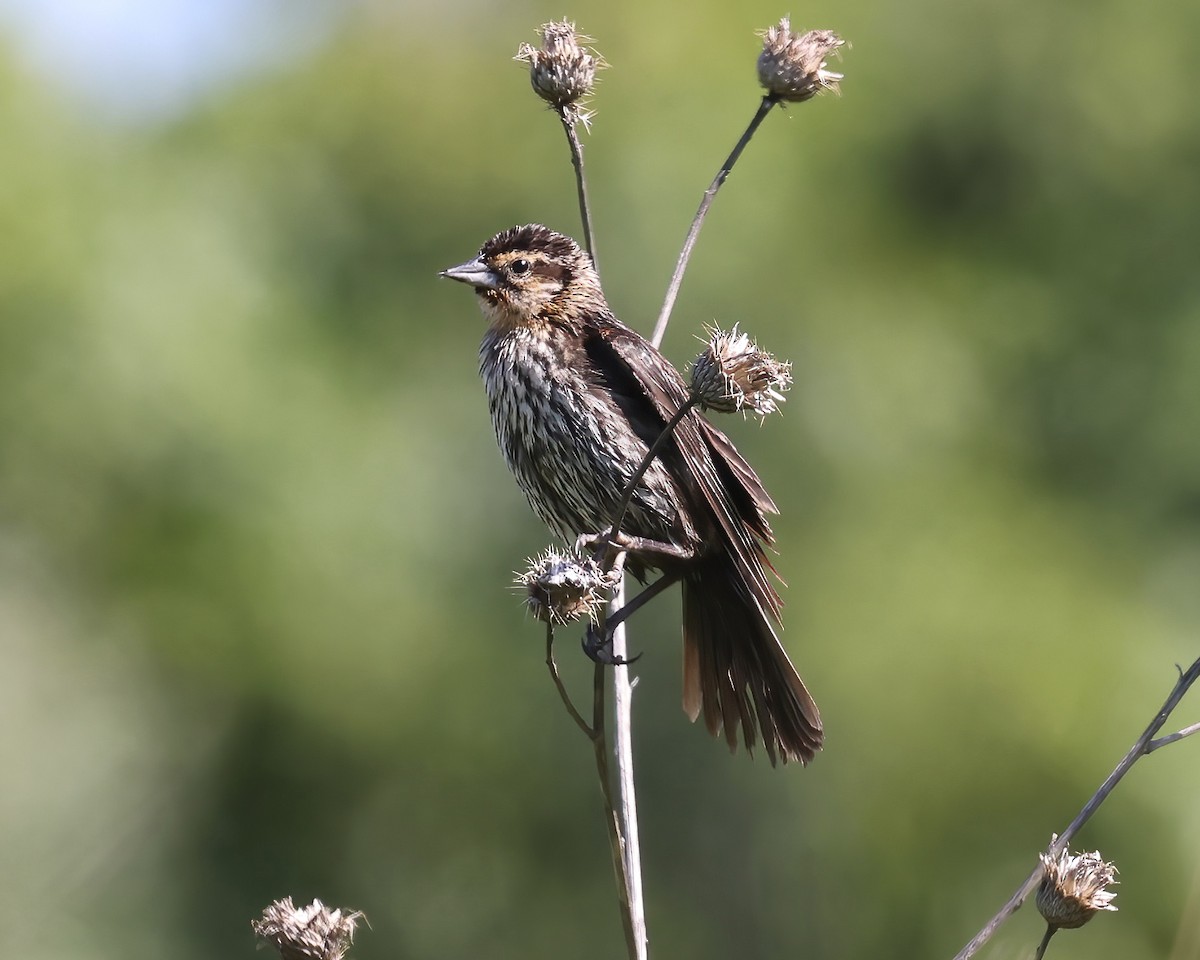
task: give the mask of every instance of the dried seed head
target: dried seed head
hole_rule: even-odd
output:
[[[830,30],[812,30],[802,35],[791,32],[789,18],[783,17],[778,24],[762,32],[763,48],[757,62],[759,82],[776,101],[803,102],[825,89],[837,90],[843,75],[826,69],[826,57],[831,53],[836,53],[845,41]]]
[[[1119,909],[1111,903],[1117,894],[1106,889],[1111,884],[1115,883],[1116,867],[1102,859],[1098,851],[1071,855],[1065,849],[1056,856],[1039,854],[1046,871],[1037,891],[1036,902],[1039,912],[1052,928],[1073,929],[1086,924],[1098,910],[1115,911]]]
[[[530,559],[528,569],[516,576],[516,584],[526,590],[525,603],[536,619],[556,625],[570,623],[585,617],[594,620],[600,610],[608,600],[616,580],[604,571],[593,559],[560,552],[550,547],[543,555]]]
[[[762,417],[774,412],[785,399],[781,393],[791,385],[790,363],[778,361],[770,354],[760,350],[747,334],[740,333],[736,324],[728,333],[712,327],[706,349],[693,363],[690,389],[703,408],[720,412],[752,411]]]
[[[251,923],[256,936],[274,945],[284,960],[342,960],[350,948],[358,921],[365,916],[359,911],[330,910],[318,898],[306,907],[295,908],[291,896],[274,902],[264,909],[261,918]]]
[[[521,43],[515,59],[529,64],[531,85],[538,96],[562,112],[566,120],[587,122],[593,115],[581,108],[579,101],[593,91],[597,70],[607,65],[597,53],[582,45],[591,42],[590,38],[577,34],[574,23],[565,20],[543,24],[537,31],[543,42],[539,49],[528,43]]]

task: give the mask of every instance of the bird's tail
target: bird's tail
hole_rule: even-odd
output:
[[[715,737],[722,729],[731,750],[737,750],[739,725],[746,750],[752,750],[759,735],[773,766],[779,759],[807,764],[822,746],[823,732],[819,711],[775,633],[770,619],[737,576],[735,566],[729,555],[718,552],[690,570],[683,581],[683,708],[693,722],[702,712],[707,728]]]

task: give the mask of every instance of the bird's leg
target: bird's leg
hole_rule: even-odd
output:
[[[680,573],[665,573],[657,580],[645,588],[635,597],[618,610],[609,615],[606,624],[606,631],[611,635],[615,628],[626,620],[642,606],[681,579]]]
[[[601,534],[584,534],[576,539],[576,552],[599,551],[610,545],[640,560],[646,561],[649,566],[658,567],[662,565],[660,561],[687,561],[695,559],[699,552],[697,548],[631,535],[611,529]]]
[[[661,576],[618,610],[609,615],[605,622],[603,632],[594,624],[589,626],[582,644],[585,654],[595,662],[610,665],[626,665],[640,658],[640,654],[632,658],[617,658],[612,651],[614,630],[637,610],[650,600],[678,581],[681,576],[677,573],[668,573]]]
[[[628,556],[633,556],[652,567],[661,567],[666,563],[693,560],[699,550],[663,541],[629,535],[611,528],[600,534],[583,534],[577,538],[575,548],[577,553],[593,551],[597,560],[602,561],[607,550],[614,549],[618,552],[610,569],[620,570]],[[595,662],[607,665],[622,665],[634,662],[638,657],[626,659],[615,656],[613,652],[613,634],[615,629],[645,603],[679,580],[679,574],[664,574],[634,598],[605,619],[603,631],[595,624],[589,625],[582,644],[585,654]]]

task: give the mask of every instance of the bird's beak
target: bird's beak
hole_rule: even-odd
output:
[[[500,279],[479,257],[463,264],[441,271],[440,276],[468,284],[479,290],[493,290],[499,285]]]

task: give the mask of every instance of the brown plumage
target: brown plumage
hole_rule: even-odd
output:
[[[607,530],[625,487],[652,444],[690,395],[684,379],[654,346],[611,314],[589,256],[572,240],[538,224],[507,229],[484,244],[477,258],[442,274],[473,286],[488,324],[479,358],[497,438],[507,463],[536,513],[565,542]],[[702,713],[710,733],[722,731],[733,750],[741,738],[749,750],[760,738],[771,760],[809,762],[823,743],[819,711],[774,632],[781,606],[764,549],[773,539],[765,514],[778,511],[755,473],[725,435],[694,410],[685,416],[637,486],[621,530],[628,543],[628,568],[640,577],[654,569],[683,581],[684,709],[693,721]]]

